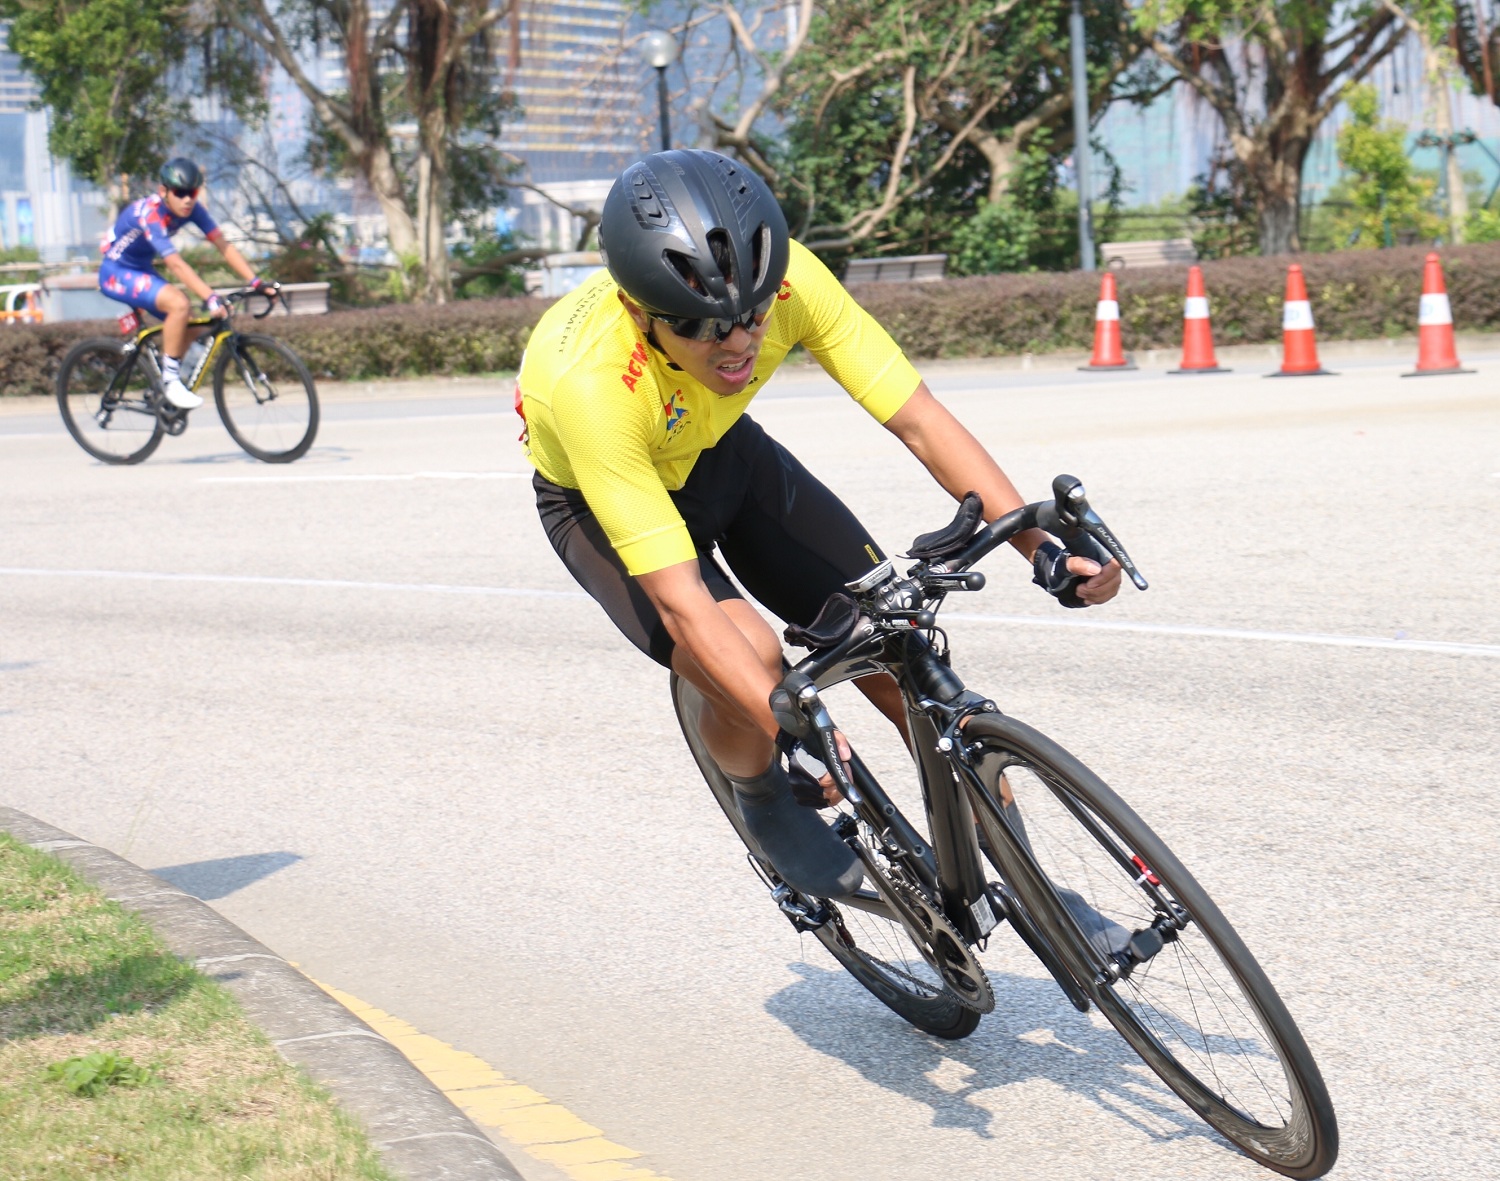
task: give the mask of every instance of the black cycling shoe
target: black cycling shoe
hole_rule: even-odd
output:
[[[737,807],[747,830],[784,881],[798,892],[816,897],[837,898],[854,893],[863,881],[863,869],[857,857],[815,811],[797,803],[786,774],[778,761],[763,775],[748,781],[729,777],[735,789]]]
[[[1130,957],[1132,932],[1110,919],[1088,904],[1081,895],[1070,889],[1058,888],[1057,892],[1064,905],[1094,949],[1107,958]]]

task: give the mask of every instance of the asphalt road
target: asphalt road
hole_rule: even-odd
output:
[[[771,909],[676,735],[662,672],[631,650],[573,586],[537,526],[504,382],[333,392],[317,448],[289,469],[249,462],[206,411],[144,466],[116,470],[89,461],[42,406],[0,405],[0,799],[162,872],[316,976],[478,1056],[566,1105],[674,1181],[1247,1178],[1268,1175],[1235,1155],[1136,1065],[1121,1041],[1074,1012],[1013,939],[999,938],[987,956],[1000,1004],[970,1040],[951,1045],[913,1033]],[[1499,1149],[1500,1035],[1488,1002],[1500,892],[1495,796],[1500,770],[1500,403],[1491,362],[1479,375],[1400,381],[1396,364],[1347,366],[1342,377],[1266,382],[1257,371],[1195,378],[943,368],[932,383],[1035,496],[1059,470],[1077,473],[1153,584],[1083,618],[1055,609],[1007,554],[990,559],[991,588],[950,610],[957,668],[1014,714],[1050,732],[1111,780],[1168,839],[1228,912],[1279,986],[1321,1062],[1342,1121],[1341,1177],[1489,1178]],[[825,380],[801,371],[768,388],[755,415],[849,500],[891,550],[947,519],[952,507],[903,451]]]

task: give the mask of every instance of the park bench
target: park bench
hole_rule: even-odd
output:
[[[1192,239],[1178,238],[1174,239],[1103,243],[1100,248],[1102,265],[1119,271],[1128,267],[1137,269],[1175,265],[1188,265],[1197,261],[1197,254]]]
[[[844,277],[845,284],[872,282],[921,282],[942,280],[945,275],[947,254],[928,254],[924,255],[855,259],[848,261]]]

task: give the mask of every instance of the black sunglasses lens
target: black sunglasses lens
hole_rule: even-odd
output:
[[[198,190],[195,187],[190,189],[173,189],[172,192],[176,197],[185,199],[196,196]]]

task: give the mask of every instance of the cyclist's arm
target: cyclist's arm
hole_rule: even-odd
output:
[[[221,232],[216,232],[208,238],[219,252],[229,267],[248,283],[256,279],[256,272],[233,244],[227,241]]]
[[[920,460],[937,482],[958,500],[971,490],[982,496],[985,519],[991,521],[1026,503],[999,465],[973,435],[933,395],[924,382],[919,383],[915,391],[884,424]],[[1120,566],[1112,561],[1102,569],[1087,558],[1073,557],[1067,567],[1075,573],[1092,575],[1078,590],[1079,597],[1089,604],[1103,603],[1114,596],[1120,585]],[[1011,543],[1029,560],[1048,535],[1041,530],[1031,530],[1017,535]]]
[[[711,594],[701,577],[696,559],[636,576],[638,582],[656,607],[672,639],[696,661],[706,675],[772,740],[780,730],[769,709],[769,696],[779,683],[766,667],[751,642]]]
[[[160,258],[160,263],[169,273],[171,277],[206,303],[213,294],[213,290],[182,257],[179,253],[175,252]]]

